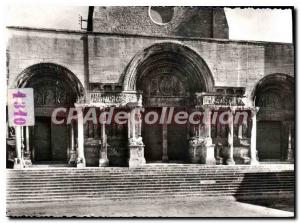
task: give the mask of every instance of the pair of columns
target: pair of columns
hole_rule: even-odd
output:
[[[256,141],[257,139],[257,116],[258,108],[255,107],[250,110],[251,112],[251,124],[252,122],[251,129],[251,133],[250,152],[250,163],[251,165],[255,165],[259,164],[257,157]],[[229,156],[226,162],[229,165],[234,165],[235,163],[233,156],[234,152],[233,142],[234,138],[234,110],[230,110],[229,116],[228,135],[228,140]],[[240,125],[238,131],[238,135],[240,138],[242,134],[242,130],[241,126],[243,125]]]
[[[129,162],[129,167],[138,167],[143,165],[146,163],[144,155],[144,145],[141,134],[142,124],[141,111],[142,107],[131,107],[128,116],[128,141],[129,153],[129,157],[128,164]]]
[[[84,168],[86,165],[85,157],[84,152],[84,132],[83,113],[79,112],[77,116],[77,151],[76,166],[79,168]],[[107,155],[107,138],[105,126],[105,122],[106,121],[102,120],[101,125],[101,139],[100,154],[99,165],[100,167],[104,167],[109,165],[109,161]],[[72,124],[71,127],[71,151],[73,150],[72,154],[74,152],[74,129]],[[71,157],[70,162],[68,163],[73,162],[74,159],[71,154]]]
[[[29,133],[29,126],[15,126],[15,130],[16,148],[16,157],[14,161],[14,169],[21,169],[27,166],[31,165],[30,152]],[[24,143],[24,130],[25,132],[25,146]]]
[[[130,109],[128,116],[128,129],[129,157],[129,167],[137,167],[145,164],[144,151],[144,146],[141,135],[142,122],[141,115],[141,107],[134,107]],[[77,122],[77,132],[78,130],[77,139],[77,155],[76,164],[78,168],[82,168],[86,166],[84,154],[84,131],[83,114],[79,112]],[[107,154],[107,139],[105,123],[103,120],[101,123],[101,142],[100,153],[99,166],[104,167],[109,165],[109,162]],[[72,132],[71,135],[75,135]],[[73,140],[71,136],[71,142]],[[73,129],[73,127],[70,128]]]
[[[214,153],[214,145],[212,144],[211,131],[211,112],[210,108],[206,108],[204,114],[204,140],[205,141],[200,140],[201,125],[199,123],[199,128],[195,137],[199,139],[198,141],[194,139],[196,142],[194,145],[192,144],[194,151],[198,145],[197,142],[203,143],[204,142],[204,146],[206,149],[206,154],[204,160],[205,164],[216,164]],[[259,108],[252,108],[251,111],[251,117],[252,123],[251,132],[251,136],[250,155],[251,159],[250,162],[252,166],[258,164],[257,158],[256,143],[257,123],[256,116]],[[231,165],[235,165],[234,156],[234,144],[233,146],[234,140],[234,109],[229,109],[228,137],[227,135],[229,153],[228,155],[228,159],[226,160],[226,164]],[[239,137],[241,137],[242,131],[241,125],[239,128]]]
[[[193,132],[193,136],[190,140],[190,152],[191,160],[193,163],[197,163],[200,161],[205,164],[210,165],[215,165],[216,163],[215,155],[214,150],[215,145],[212,143],[211,130],[211,112],[210,108],[205,108],[204,113],[203,119],[203,123],[200,123],[195,126],[194,125],[192,130]],[[201,148],[201,150],[198,149]]]

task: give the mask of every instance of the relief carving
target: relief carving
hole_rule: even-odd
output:
[[[145,81],[151,84],[148,87],[148,92],[143,92],[147,94],[145,95],[156,96],[184,96],[186,93],[183,84],[176,76],[168,74],[159,74],[149,81]]]
[[[47,84],[43,83],[38,83],[33,86],[34,90],[34,101],[35,105],[40,106],[46,105],[49,106],[67,104],[67,93],[64,86],[58,82],[51,84],[50,80]]]

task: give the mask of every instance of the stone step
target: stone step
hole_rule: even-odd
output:
[[[183,166],[167,164],[167,166],[146,166],[138,168],[118,167],[106,167],[102,168],[96,167],[88,167],[83,169],[73,168],[47,168],[49,169],[43,168],[37,169],[33,168],[29,168],[21,170],[15,170],[11,169],[7,172],[32,172],[32,173],[41,171],[46,172],[75,172],[79,173],[80,172],[121,172],[121,173],[130,171],[131,172],[138,172],[147,170],[148,171],[156,171],[154,172],[163,171],[186,171],[190,172],[195,170],[196,171],[253,171],[257,172],[270,171],[275,171],[275,172],[283,170],[283,171],[287,170],[294,171],[294,165],[292,164],[261,165],[256,166],[246,165],[236,165],[232,166],[222,165],[201,165],[197,164],[193,165],[191,164],[187,164]]]
[[[211,187],[216,186],[260,186],[264,185],[266,186],[270,185],[279,186],[290,185],[294,185],[294,181],[282,182],[263,182],[259,183],[253,182],[246,183],[234,182],[223,182],[207,181],[204,181],[200,182],[175,182],[177,183],[169,182],[159,183],[155,182],[155,183],[150,182],[134,183],[135,182],[127,183],[120,183],[110,184],[109,182],[104,184],[95,182],[96,183],[88,183],[90,182],[78,184],[74,183],[70,184],[56,184],[50,183],[52,184],[28,185],[13,185],[9,187],[7,187],[7,191],[14,189],[20,189],[20,190],[29,188],[31,189],[35,189],[49,188],[47,189],[56,188],[66,188],[70,187],[74,188],[83,187],[97,187],[102,188],[125,187],[137,187],[141,188],[146,187],[150,185],[154,187],[161,186],[188,186],[197,185],[201,186],[210,185]]]
[[[273,196],[277,198],[281,196],[286,197],[294,197],[294,191],[274,191],[268,192],[270,191],[255,192],[245,193],[247,192],[240,193],[234,192],[236,191],[230,192],[226,191],[228,192],[224,192],[216,194],[215,192],[211,193],[183,192],[179,193],[169,192],[163,192],[152,194],[147,193],[141,194],[115,194],[117,193],[111,194],[105,194],[101,196],[89,195],[91,196],[80,196],[76,195],[68,196],[70,195],[64,196],[60,196],[44,197],[35,197],[30,199],[28,198],[22,199],[24,198],[17,198],[13,199],[9,198],[7,199],[7,203],[16,203],[43,202],[62,201],[66,201],[70,200],[71,201],[75,199],[77,200],[98,200],[102,201],[106,199],[112,200],[125,199],[136,199],[141,198],[141,199],[154,198],[158,198],[181,197],[189,197],[187,196],[194,197],[198,196],[201,197],[213,197],[218,196],[219,198],[223,197],[227,197],[234,196],[235,198],[244,197],[242,198],[254,196],[263,198],[264,197],[268,197]]]
[[[23,176],[34,177],[46,177],[73,176],[136,176],[149,176],[147,175],[154,176],[158,176],[179,175],[192,175],[190,176],[197,175],[207,176],[212,175],[294,175],[294,171],[276,172],[256,172],[258,173],[250,172],[197,172],[157,172],[151,173],[153,172],[142,171],[144,172],[134,173],[129,172],[121,173],[116,173],[114,172],[110,173],[105,172],[83,173],[78,173],[74,172],[70,173],[55,173],[41,172],[38,174],[20,172],[13,173],[15,172],[10,172],[7,176],[8,178],[13,177]]]
[[[283,181],[273,180],[257,182],[253,181],[245,181],[239,180],[241,181],[225,180],[211,180],[205,179],[207,180],[201,180],[185,181],[187,180],[179,181],[155,181],[155,182],[147,180],[142,181],[138,182],[134,181],[125,181],[121,182],[117,181],[84,181],[78,182],[74,181],[66,182],[56,182],[50,181],[41,183],[41,182],[22,183],[18,184],[12,183],[6,184],[8,185],[7,190],[14,188],[25,188],[29,187],[32,188],[36,187],[38,188],[42,187],[46,187],[50,188],[54,186],[83,186],[83,185],[90,186],[94,185],[95,186],[111,187],[117,185],[126,186],[131,185],[135,186],[154,185],[191,185],[195,184],[196,185],[200,184],[205,185],[205,184],[222,185],[263,185],[261,184],[268,185],[274,185],[272,184],[279,185],[294,184],[294,180],[287,180]]]
[[[136,178],[130,179],[70,179],[60,180],[62,179],[56,180],[40,180],[36,182],[34,179],[30,181],[29,180],[23,181],[12,181],[8,180],[7,183],[8,186],[13,185],[42,185],[49,184],[47,185],[56,184],[80,184],[89,182],[90,183],[97,183],[101,184],[110,183],[115,183],[119,184],[124,183],[136,183],[136,184],[145,182],[154,183],[156,184],[170,182],[170,183],[191,182],[196,182],[200,183],[206,180],[212,180],[218,182],[230,183],[231,182],[244,183],[253,182],[257,183],[272,182],[278,183],[283,182],[294,182],[294,178],[286,178],[280,177],[282,178],[271,179],[241,178],[218,178],[210,177],[212,178],[207,177],[208,178],[170,178],[154,179],[156,178],[150,179],[134,179]]]
[[[254,176],[258,176],[262,177],[265,176],[269,176],[274,177],[274,175],[277,176],[294,176],[294,172],[285,172],[273,173],[267,172],[269,173],[232,173],[234,174],[226,173],[194,173],[173,173],[165,174],[167,173],[153,174],[149,173],[137,174],[112,174],[101,174],[103,173],[95,174],[53,174],[33,175],[25,174],[27,173],[21,174],[11,174],[7,176],[7,179],[20,179],[21,176],[23,178],[22,179],[38,177],[41,179],[44,178],[52,178],[69,177],[67,178],[76,177],[124,177],[122,178],[131,177],[162,177],[171,176],[169,177],[178,176],[182,177],[205,176],[203,177],[210,176],[247,176],[249,177]]]
[[[265,187],[226,187],[206,187],[188,186],[186,187],[149,187],[141,189],[139,188],[103,188],[99,189],[87,188],[72,188],[60,190],[34,191],[8,191],[7,194],[11,197],[26,197],[34,195],[35,196],[45,196],[55,194],[75,194],[79,193],[82,195],[96,194],[94,193],[100,194],[104,192],[112,192],[118,193],[122,192],[127,193],[137,193],[153,191],[167,191],[169,190],[174,192],[179,191],[198,191],[198,192],[202,191],[206,192],[213,191],[217,192],[226,191],[279,191],[277,190],[293,191],[295,187],[291,186],[277,186],[269,187],[271,186]]]
[[[190,196],[216,197],[225,196],[275,196],[279,195],[286,196],[294,193],[294,174],[292,165],[280,166],[272,169],[271,165],[258,167],[248,166],[210,166],[188,165],[148,166],[134,169],[109,167],[105,168],[91,168],[79,169],[75,168],[45,169],[7,170],[7,202],[49,202],[62,200],[107,199],[155,198]]]
[[[149,190],[140,190],[130,191],[133,193],[127,193],[129,192],[125,190],[123,191],[105,191],[105,194],[101,191],[87,191],[80,193],[80,194],[75,191],[68,191],[64,193],[57,193],[53,192],[42,194],[34,194],[36,195],[28,194],[23,194],[16,196],[11,196],[7,198],[10,199],[14,199],[31,197],[38,198],[42,197],[45,198],[49,198],[59,196],[68,196],[83,197],[98,196],[100,197],[110,195],[108,196],[121,195],[134,196],[138,194],[158,194],[166,192],[167,193],[171,193],[175,194],[180,193],[189,193],[204,194],[204,196],[207,192],[208,194],[213,193],[217,196],[219,195],[217,194],[230,193],[250,193],[254,192],[257,193],[268,192],[268,193],[281,191],[285,191],[289,192],[293,191],[288,188],[279,188],[275,190],[269,190],[268,188],[256,190],[248,189],[239,190],[235,189],[219,190],[220,191],[210,190],[200,190],[196,188],[192,188],[189,190],[180,189],[166,188],[160,190],[154,189],[149,188]]]
[[[118,178],[114,178],[104,177],[106,178],[97,177],[79,178],[81,177],[75,178],[66,178],[68,177],[62,178],[52,178],[44,179],[28,178],[21,180],[23,179],[7,179],[7,183],[9,184],[26,183],[38,183],[53,182],[57,183],[62,182],[74,182],[78,183],[85,181],[92,181],[90,182],[97,181],[101,182],[108,181],[118,181],[122,182],[141,181],[154,181],[158,182],[163,181],[182,181],[199,180],[199,181],[208,179],[211,180],[218,180],[223,181],[221,180],[236,181],[254,181],[261,182],[259,181],[278,180],[294,180],[294,177],[285,176],[261,177],[249,177],[245,176],[239,177],[233,177],[219,176],[221,177],[213,176],[207,177],[203,176],[199,177],[200,176],[194,177],[181,177],[174,176],[170,177],[152,177],[142,178],[136,177]]]
[[[210,172],[257,172],[255,173],[262,172],[274,172],[289,171],[293,171],[294,169],[293,168],[279,169],[264,169],[242,168],[236,168],[222,169],[218,168],[212,169],[197,169],[199,168],[193,169],[179,169],[177,168],[173,169],[167,168],[169,169],[151,169],[147,168],[137,169],[130,169],[126,168],[122,169],[105,167],[106,168],[89,169],[91,168],[79,169],[74,169],[70,168],[66,169],[49,169],[51,170],[43,169],[36,169],[10,170],[6,171],[9,173],[14,173],[12,172],[19,173],[35,174],[44,173],[97,173],[134,173],[145,172],[149,173],[170,172],[186,172],[190,173],[195,172],[201,173],[202,171],[203,173]]]

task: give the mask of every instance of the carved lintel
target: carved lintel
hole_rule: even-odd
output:
[[[100,105],[104,107],[111,107],[109,106],[118,107],[127,107],[133,105],[136,107],[141,107],[142,105],[142,95],[140,92],[132,91],[128,92],[124,91],[122,92],[90,92],[89,94],[89,98],[88,102],[85,106],[91,106],[95,105],[96,106]]]

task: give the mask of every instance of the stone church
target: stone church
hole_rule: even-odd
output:
[[[152,163],[188,163],[212,165],[257,165],[261,163],[294,163],[295,120],[294,107],[295,76],[294,69],[294,45],[287,43],[229,40],[230,28],[223,8],[185,7],[89,7],[86,30],[78,31],[33,28],[29,27],[7,27],[9,37],[7,45],[7,88],[33,88],[35,125],[21,127],[21,133],[17,134],[12,127],[7,126],[7,168],[28,168],[43,164],[76,167],[104,167],[108,166],[131,167],[138,167]],[[246,121],[223,125],[217,122],[212,122],[212,115],[205,115],[206,122],[193,125],[187,123],[179,126],[174,123],[151,125],[142,121],[147,111],[155,111],[161,115],[164,107],[173,108],[175,112],[184,111],[188,113],[207,110],[211,112],[228,111],[231,117],[235,117],[238,110],[246,111],[249,115]],[[97,108],[100,114],[112,108],[116,111],[123,111],[139,118],[129,119],[126,124],[84,122],[80,117],[72,123],[54,124],[51,120],[52,112],[58,107],[81,109],[85,114],[89,108]]]

